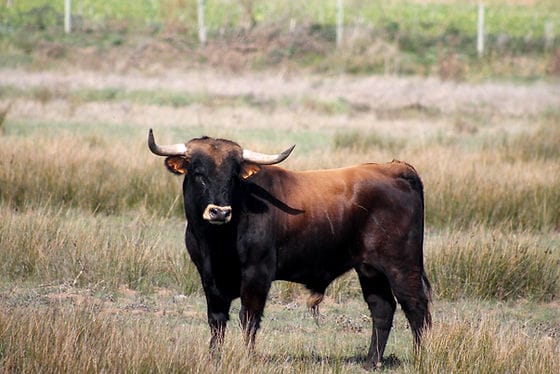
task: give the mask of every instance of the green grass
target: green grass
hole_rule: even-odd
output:
[[[224,1],[210,1],[206,5],[206,21],[211,41],[218,41],[217,49],[225,50],[230,41],[234,51],[240,39],[258,51],[246,57],[250,62],[236,65],[228,55],[217,59],[218,64],[239,66],[266,67],[292,62],[303,67],[332,72],[365,73],[438,74],[446,79],[484,79],[493,76],[533,79],[556,74],[554,52],[559,46],[559,28],[552,27],[552,39],[547,42],[544,35],[545,25],[556,20],[560,14],[560,7],[552,0],[529,5],[505,1],[493,1],[486,4],[486,51],[483,59],[478,58],[476,48],[477,5],[457,1],[427,4],[410,1],[370,2],[361,0],[345,1],[345,22],[349,39],[342,50],[335,50],[336,3],[316,0],[297,5],[293,2],[252,0],[252,13],[246,13],[240,2]],[[194,64],[213,58],[197,48],[197,16],[196,3],[179,0],[169,0],[160,2],[128,0],[109,4],[95,0],[81,1],[73,5],[74,34],[65,36],[62,25],[63,4],[39,0],[16,2],[12,8],[0,7],[0,43],[6,47],[6,58],[2,58],[2,66],[45,64],[44,54],[34,55],[36,48],[58,61],[80,48],[96,48],[99,53],[122,47],[122,55],[128,55],[132,48],[133,60],[149,38],[177,49],[177,55],[170,60],[187,60]],[[287,32],[290,19],[298,26],[297,38]],[[258,31],[247,30],[250,17],[256,21]],[[459,57],[451,69],[444,63],[454,56]],[[352,28],[355,24],[360,28],[356,37]],[[504,61],[504,57],[511,58],[512,66]]]
[[[194,105],[203,105],[209,107],[222,107],[227,106],[255,108],[253,109],[271,111],[279,109],[292,109],[301,108],[322,114],[334,115],[352,113],[355,109],[342,99],[334,100],[320,100],[309,97],[304,98],[300,101],[290,97],[282,97],[274,99],[259,98],[252,94],[236,95],[228,95],[210,94],[202,92],[168,91],[159,89],[155,90],[130,90],[120,87],[114,87],[99,89],[50,89],[46,87],[23,88],[9,85],[4,86],[0,85],[0,99],[10,100],[21,98],[36,100],[44,104],[57,100],[63,100],[71,102],[76,107],[83,104],[93,102],[112,102],[175,107],[184,107]]]
[[[462,34],[472,33],[476,28],[476,5],[459,2],[423,4],[409,1],[394,1],[379,3],[373,3],[361,0],[345,1],[345,22],[351,22],[361,17],[363,21],[383,26],[390,30],[402,32],[419,31],[431,36],[437,36],[450,31]],[[95,0],[84,0],[72,5],[74,14],[88,22],[106,22],[111,19],[130,20],[143,24],[185,23],[196,20],[196,4],[178,0],[170,0],[161,2],[124,0],[118,3],[105,4]],[[513,2],[503,1],[487,1],[487,29],[489,33],[505,32],[512,36],[524,37],[527,33],[537,37],[542,36],[545,21],[553,18],[560,8],[554,1],[542,1],[533,6],[517,5]],[[308,1],[304,4],[289,2],[253,0],[253,16],[258,23],[266,22],[280,15],[290,16],[299,21],[306,20],[320,24],[334,25],[336,21],[336,3],[317,0]],[[56,17],[64,11],[64,3],[53,3],[43,0],[34,0],[23,2],[15,2],[12,8],[3,7],[2,12],[13,22],[45,27],[54,25],[60,20]],[[215,1],[206,3],[206,19],[211,30],[226,25],[235,27],[242,21],[244,10],[240,3],[225,1]],[[40,8],[47,11],[38,12]]]

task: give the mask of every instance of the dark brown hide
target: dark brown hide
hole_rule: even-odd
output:
[[[321,301],[326,288],[336,278],[353,268],[358,274],[364,298],[370,309],[373,325],[367,365],[374,367],[380,365],[398,300],[410,324],[416,346],[420,343],[422,333],[431,323],[429,307],[430,285],[423,268],[423,189],[421,180],[412,166],[398,161],[385,164],[365,164],[340,169],[296,172],[273,166],[257,164],[243,160],[244,150],[233,142],[202,137],[188,142],[186,154],[168,157],[166,163],[172,171],[185,174],[183,194],[188,225],[185,240],[190,255],[200,273],[208,304],[208,319],[212,334],[211,345],[213,351],[222,342],[232,300],[241,297],[240,320],[245,331],[247,343],[253,346],[271,283],[274,279],[302,283],[312,292],[308,306],[315,308]],[[210,215],[208,206],[217,210],[216,216]],[[227,219],[218,214],[227,210]]]

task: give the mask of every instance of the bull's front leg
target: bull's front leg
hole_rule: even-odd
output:
[[[209,292],[206,291],[208,324],[211,332],[211,336],[209,348],[212,355],[216,355],[220,353],[224,341],[226,326],[229,319],[229,312],[231,304],[231,300],[226,300]]]
[[[259,328],[267,297],[272,281],[266,266],[260,265],[253,265],[246,268],[242,271],[241,300],[240,321],[245,337],[245,341],[250,350],[254,350],[256,333]]]

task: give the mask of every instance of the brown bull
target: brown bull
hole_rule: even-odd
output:
[[[185,237],[187,249],[200,274],[207,301],[208,321],[212,335],[210,346],[213,351],[222,343],[232,300],[241,297],[240,319],[248,343],[253,347],[272,280],[285,280],[303,284],[312,292],[307,305],[316,309],[329,283],[352,268],[357,272],[365,300],[370,310],[373,323],[367,366],[380,366],[398,300],[410,324],[416,347],[420,342],[422,333],[431,323],[429,307],[430,285],[423,268],[423,226],[424,214],[422,182],[413,167],[406,163],[397,161],[385,164],[364,164],[340,169],[296,172],[273,166],[288,157],[293,147],[277,155],[267,155],[245,150],[232,141],[205,137],[191,140],[187,144],[156,145],[151,129],[147,140],[151,151],[160,156],[166,156],[165,163],[170,171],[184,175],[183,190],[184,206],[188,224]]]

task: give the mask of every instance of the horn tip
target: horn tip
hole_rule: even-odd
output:
[[[292,153],[296,146],[296,144],[293,144],[292,146],[285,150],[285,151],[281,154],[288,156]]]

